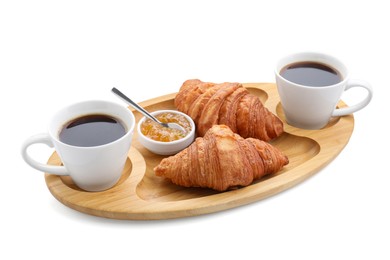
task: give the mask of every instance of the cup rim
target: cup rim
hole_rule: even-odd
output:
[[[114,102],[103,100],[84,100],[86,101],[81,101],[73,103],[62,108],[58,110],[51,118],[48,125],[48,132],[52,139],[64,146],[69,147],[80,149],[98,149],[107,146],[109,146],[122,141],[123,139],[128,138],[128,136],[133,134],[136,122],[134,114],[126,107],[118,104]],[[105,144],[93,146],[78,146],[65,143],[60,140],[59,136],[60,130],[61,132],[61,127],[56,127],[56,130],[53,131],[52,126],[53,122],[59,115],[59,114],[64,112],[72,107],[78,106],[85,103],[93,103],[97,104],[98,103],[107,104],[123,111],[128,110],[128,114],[130,118],[129,118],[131,122],[130,125],[121,118],[119,118],[111,113],[104,113],[121,121],[121,123],[125,125],[126,129],[126,133],[121,137],[111,142]],[[79,113],[75,116],[69,117],[65,120],[61,120],[62,122],[62,126],[71,120],[79,117],[84,115],[88,115],[94,112],[87,112],[85,113]]]
[[[341,60],[333,56],[326,53],[316,52],[296,52],[298,53],[293,53],[285,56],[279,59],[275,67],[274,72],[276,77],[288,83],[298,87],[313,89],[319,89],[319,88],[323,89],[336,87],[343,84],[348,81],[349,77],[349,72],[347,68]],[[312,86],[304,85],[290,81],[283,77],[280,73],[283,67],[293,63],[300,62],[303,61],[308,61],[321,63],[328,66],[334,68],[341,73],[342,77],[341,81],[335,84],[320,87],[316,86]],[[308,57],[310,58],[303,58]]]

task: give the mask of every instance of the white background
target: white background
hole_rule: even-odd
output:
[[[302,1],[202,1],[149,1],[71,1],[25,1],[0,1],[0,21],[1,155],[1,212],[0,217],[1,259],[80,259],[122,259],[126,258],[169,259],[221,259],[226,257],[244,259],[389,259],[390,224],[389,201],[390,195],[388,123],[389,24],[390,20],[385,1]],[[287,54],[301,51],[317,51],[329,53],[344,61],[354,78],[363,79],[371,83],[374,89],[374,97],[369,106],[355,114],[355,129],[348,145],[332,163],[302,184],[271,198],[223,212],[183,219],[154,221],[123,221],[106,219],[83,214],[63,206],[48,191],[42,173],[30,168],[21,160],[20,147],[24,139],[36,133],[45,132],[49,118],[58,109],[76,101],[91,99],[102,99],[121,102],[109,92],[113,86],[117,86],[138,102],[177,91],[183,81],[190,78],[198,78],[205,81],[274,82],[273,68],[278,59]],[[39,145],[30,149],[35,158],[44,162],[53,151],[49,147]],[[341,98],[351,105],[365,95],[365,91],[351,90]]]

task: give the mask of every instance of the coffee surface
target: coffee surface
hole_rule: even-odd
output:
[[[298,63],[293,63],[286,66],[280,71],[280,75],[284,78],[290,81],[298,84],[307,86],[320,87],[333,85],[338,83],[342,81],[342,77],[340,73],[335,69],[327,65],[321,63],[313,62],[296,62]]]
[[[59,139],[64,143],[75,146],[88,147],[97,146],[107,144],[116,140],[120,138],[126,134],[126,129],[117,119],[107,115],[101,114],[90,114],[92,115],[87,115],[76,118],[65,124],[59,135]]]

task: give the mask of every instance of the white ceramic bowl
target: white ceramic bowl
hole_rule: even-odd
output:
[[[142,134],[141,129],[141,125],[146,119],[144,116],[137,125],[138,139],[141,144],[150,151],[156,154],[165,155],[171,155],[175,154],[179,152],[190,145],[194,141],[195,137],[195,125],[193,120],[187,115],[181,112],[174,110],[159,110],[149,113],[154,116],[166,112],[178,114],[183,115],[187,119],[191,126],[191,130],[184,138],[177,140],[169,142],[163,142],[154,140],[149,138]]]

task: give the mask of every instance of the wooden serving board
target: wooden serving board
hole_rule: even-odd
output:
[[[217,192],[209,189],[199,188],[186,188],[175,185],[165,179],[154,175],[153,169],[164,157],[152,153],[141,146],[137,139],[137,134],[135,131],[132,145],[121,179],[113,188],[100,192],[86,192],[75,186],[70,177],[45,174],[45,180],[50,191],[57,200],[69,207],[88,214],[115,219],[163,219],[193,216],[215,212],[254,202],[278,193],[299,183],[311,176],[332,161],[342,150],[346,146],[353,131],[354,119],[351,115],[332,119],[327,126],[320,130],[305,130],[296,128],[285,123],[285,133],[271,143],[277,147],[289,157],[290,163],[279,172],[261,179],[246,187],[224,192]],[[251,93],[258,96],[269,110],[277,115],[285,122],[284,116],[275,84],[271,83],[249,83],[244,85]],[[140,104],[149,111],[165,109],[175,109],[173,102],[176,92],[146,101]],[[48,161],[48,164],[59,165],[61,162],[55,151]],[[133,110],[137,123],[142,116]],[[338,107],[346,106],[341,100]]]

